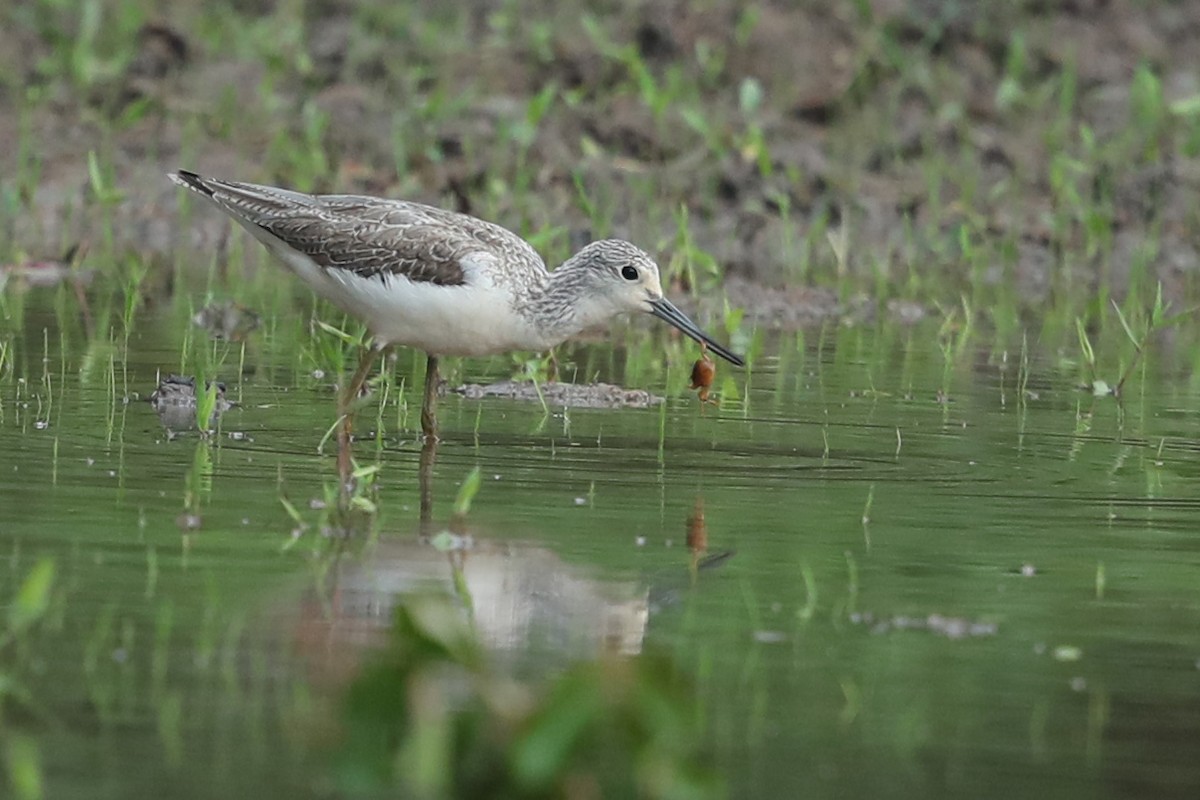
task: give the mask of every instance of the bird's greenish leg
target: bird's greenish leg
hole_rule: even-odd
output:
[[[438,358],[431,354],[427,359],[424,394],[421,415],[422,433],[427,441],[436,441],[438,437],[438,425],[436,413],[437,398],[440,380],[438,368]]]
[[[344,492],[348,491],[352,472],[351,436],[353,424],[354,404],[381,350],[369,344],[364,350],[358,367],[348,384],[344,387],[339,400],[339,409],[340,423],[338,431],[338,473]]]

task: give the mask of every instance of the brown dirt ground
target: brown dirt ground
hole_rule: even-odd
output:
[[[27,213],[5,222],[15,251],[45,258],[80,240],[98,238],[108,214],[88,191],[87,151],[110,151],[123,199],[111,209],[118,246],[157,256],[221,244],[227,223],[203,213],[179,224],[176,194],[163,172],[179,166],[255,181],[290,183],[290,171],[264,157],[279,134],[299,136],[306,104],[329,115],[320,145],[331,166],[312,189],[390,194],[460,208],[520,229],[565,226],[553,256],[595,233],[576,199],[576,179],[611,212],[611,235],[627,236],[668,257],[676,237],[673,210],[686,205],[693,239],[725,268],[731,301],[755,306],[757,322],[791,327],[834,317],[920,319],[923,300],[845,301],[826,288],[845,270],[870,287],[879,268],[896,287],[923,270],[944,270],[952,286],[964,282],[956,233],[963,221],[1012,246],[1008,266],[998,264],[985,280],[1012,282],[1022,300],[1035,309],[1066,281],[1098,281],[1106,272],[1118,288],[1135,254],[1153,248],[1152,267],[1169,297],[1184,298],[1200,264],[1199,160],[1184,155],[1178,132],[1166,132],[1153,157],[1107,166],[1091,180],[1103,189],[1115,232],[1108,251],[1074,258],[1063,253],[1083,238],[1079,222],[1065,240],[1055,232],[1051,183],[1056,114],[998,107],[1013,31],[1026,37],[1025,83],[1031,93],[1070,64],[1078,71],[1077,99],[1068,112],[1070,133],[1086,123],[1102,143],[1128,136],[1131,79],[1139,62],[1153,67],[1170,102],[1200,94],[1200,3],[1086,0],[1010,3],[873,0],[869,25],[849,2],[613,1],[593,6],[610,42],[634,48],[654,75],[665,81],[673,69],[703,88],[701,107],[728,151],[715,158],[670,104],[658,118],[632,91],[625,67],[583,33],[576,4],[526,0],[516,25],[542,25],[543,36],[498,35],[490,27],[501,2],[461,3],[458,48],[439,53],[436,36],[399,41],[367,36],[345,3],[332,0],[308,5],[304,25],[305,75],[290,75],[262,59],[232,58],[188,32],[197,12],[185,4],[166,4],[161,17],[140,30],[137,52],[117,76],[82,95],[39,71],[53,46],[27,24],[0,25],[0,72],[10,77],[0,96],[0,175],[17,172],[21,89],[40,85],[47,96],[27,121],[41,156],[41,173]],[[551,80],[578,96],[576,104],[557,103],[538,127],[523,157],[504,133]],[[770,155],[769,176],[735,142],[747,122],[738,105],[738,87],[750,76],[762,83],[764,101],[755,116]],[[818,241],[810,274],[798,274],[794,242],[819,221],[849,227],[851,248],[842,264]],[[419,141],[401,174],[392,141],[398,113]],[[461,100],[428,121],[411,121],[435,93]],[[151,110],[121,128],[109,122],[140,100]],[[724,66],[706,78],[695,53],[722,53]],[[277,13],[275,3],[235,3],[249,18]],[[527,189],[509,192],[525,163],[534,165]],[[436,3],[417,3],[414,16],[435,16]],[[262,87],[269,78],[276,103],[264,109]],[[893,46],[915,66],[897,68]],[[930,164],[954,165],[930,180]],[[752,7],[757,23],[738,28]]]

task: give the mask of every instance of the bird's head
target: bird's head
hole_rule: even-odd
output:
[[[616,314],[637,311],[651,314],[665,321],[696,341],[702,343],[719,356],[737,366],[744,366],[744,360],[718,343],[705,333],[688,317],[666,298],[661,283],[659,269],[651,255],[625,240],[609,239],[590,243],[576,254],[571,260],[585,282],[587,302],[603,315],[611,316]]]

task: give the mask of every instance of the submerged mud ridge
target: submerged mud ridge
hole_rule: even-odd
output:
[[[502,381],[490,384],[465,384],[449,390],[470,399],[497,398],[512,399],[539,403],[544,401],[547,406],[586,408],[648,408],[663,403],[664,397],[641,390],[633,390],[607,383],[574,384],[551,381],[539,384],[531,382]]]

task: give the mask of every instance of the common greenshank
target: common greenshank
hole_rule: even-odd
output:
[[[208,178],[183,170],[169,174],[173,181],[200,194],[240,224],[322,297],[364,322],[374,337],[341,401],[344,420],[379,351],[394,344],[423,349],[428,356],[421,428],[427,439],[436,439],[437,357],[474,356],[517,350],[545,351],[587,328],[596,327],[623,313],[641,311],[662,319],[734,365],[743,366],[743,359],[711,338],[664,296],[655,260],[628,241],[613,239],[592,242],[551,272],[531,245],[504,227],[470,216],[413,202],[352,195],[312,195],[275,187]]]

